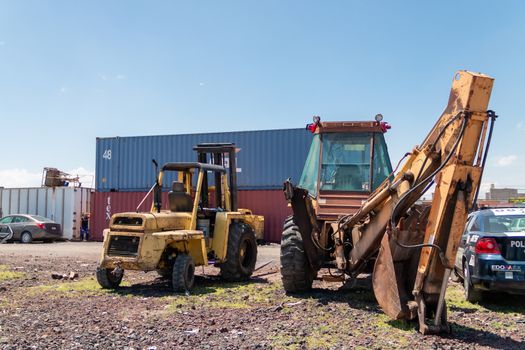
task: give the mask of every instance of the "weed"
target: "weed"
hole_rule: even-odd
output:
[[[0,265],[0,282],[3,281],[17,279],[25,277],[25,273],[21,272],[18,272],[10,271],[7,265]]]
[[[471,303],[466,300],[463,292],[459,287],[454,286],[447,289],[446,298],[447,303],[448,307],[455,309],[475,310],[478,311],[484,308],[478,304]]]
[[[102,289],[102,288],[95,279],[94,277],[88,277],[75,281],[61,282],[56,284],[50,285],[43,285],[31,287],[28,289],[29,294],[37,294],[49,292],[56,292],[66,294],[70,296],[81,294],[97,294],[114,293],[118,292],[117,290],[113,291],[113,290]],[[121,285],[127,285],[124,281]]]
[[[276,298],[277,294],[281,292],[279,284],[262,284],[243,282],[241,283],[222,283],[215,286],[197,286],[192,290],[190,295],[177,297],[167,297],[168,303],[168,310],[178,309],[190,305],[196,306],[199,305],[205,305],[212,308],[240,309],[249,308],[256,306],[271,306]],[[279,299],[285,302],[293,300],[285,295],[284,299],[280,295]]]
[[[304,341],[303,337],[295,335],[283,334],[275,334],[267,338],[271,341],[272,348],[281,349],[294,350],[303,348]]]
[[[381,313],[376,315],[375,325],[379,328],[390,330],[396,330],[405,333],[414,333],[414,326],[411,324],[402,320],[392,320],[386,315]]]
[[[13,303],[6,298],[0,298],[0,308],[8,308],[9,306],[13,304]]]
[[[306,343],[309,349],[330,349],[335,347],[337,339],[337,335],[330,333],[335,329],[325,324],[324,324],[315,328],[311,334],[306,337]]]

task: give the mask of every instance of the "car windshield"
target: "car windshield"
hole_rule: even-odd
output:
[[[47,223],[45,222],[49,223],[53,223],[53,221],[47,218],[41,216],[35,215],[30,215],[31,218],[37,221]]]
[[[506,232],[525,232],[525,216],[512,215],[500,216],[486,216],[484,219],[483,232],[497,233]]]

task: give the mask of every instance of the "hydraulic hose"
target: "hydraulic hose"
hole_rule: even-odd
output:
[[[421,187],[422,185],[427,184],[425,191],[431,186],[432,180],[438,172],[442,170],[446,164],[447,164],[459,145],[465,131],[468,115],[464,114],[463,113],[464,117],[460,132],[456,141],[453,147],[445,159],[436,170],[419,183],[417,184],[404,194],[401,198],[395,205],[392,211],[390,221],[390,225],[394,231],[396,226],[395,219],[398,208],[404,203],[410,194],[411,194],[417,189]],[[443,261],[442,251],[441,248],[437,245],[429,243],[418,244],[414,245],[405,245],[401,243],[394,239],[394,242],[401,247],[409,249],[414,248],[430,247],[438,249],[440,253],[440,257]],[[441,131],[439,138],[443,133]],[[448,122],[446,126],[450,125]]]
[[[465,113],[466,112],[462,111],[457,113],[454,117],[449,120],[440,131],[431,147],[430,151],[434,151],[437,142],[442,136],[444,132],[452,122],[456,121],[459,117]],[[420,169],[416,178],[415,179],[414,184],[415,182],[416,184],[420,177],[428,159],[428,157],[426,157]]]
[[[472,208],[477,209],[477,200],[479,193],[481,185],[481,181],[483,174],[483,172],[487,158],[488,153],[490,145],[495,121],[498,116],[496,115],[494,111],[490,110],[488,112],[487,110],[487,115],[491,118],[491,122],[488,136],[486,145],[483,156],[481,167],[482,170],[480,175],[478,187],[477,187]]]

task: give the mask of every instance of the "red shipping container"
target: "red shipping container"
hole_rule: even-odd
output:
[[[244,208],[251,209],[254,214],[263,215],[265,219],[264,239],[269,242],[280,243],[283,222],[286,217],[291,214],[291,210],[287,205],[287,203],[281,190],[239,190],[238,195],[239,208]],[[100,241],[103,239],[103,230],[109,226],[109,221],[112,215],[116,213],[130,211],[136,211],[137,206],[147,193],[145,192],[96,192],[92,195],[91,206],[91,225],[92,239]],[[142,205],[139,211],[149,211],[152,203],[152,195],[150,195]],[[163,192],[163,202],[166,210],[167,206],[167,192]]]
[[[238,195],[239,207],[250,209],[254,214],[263,215],[265,220],[264,239],[268,242],[281,243],[281,238],[284,219],[291,214],[291,208],[288,207],[282,190],[239,190]]]

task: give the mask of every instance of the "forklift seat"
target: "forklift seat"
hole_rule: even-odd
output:
[[[174,181],[172,185],[172,191],[169,192],[168,197],[170,211],[175,212],[191,212],[193,208],[193,201],[190,195],[185,191],[183,183]]]

